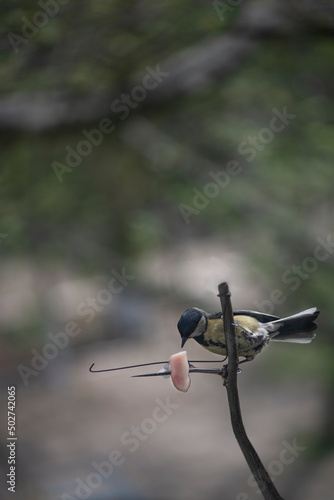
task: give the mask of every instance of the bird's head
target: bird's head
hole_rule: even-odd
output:
[[[202,335],[206,331],[207,325],[207,317],[204,311],[197,308],[188,308],[182,315],[177,325],[179,331],[182,339],[181,344],[181,349],[189,338],[193,338]]]

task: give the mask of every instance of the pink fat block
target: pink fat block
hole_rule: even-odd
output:
[[[181,351],[177,353],[170,356],[169,361],[169,366],[171,374],[172,381],[176,389],[183,392],[187,392],[190,386],[191,381],[189,375],[189,365],[187,357],[187,351]]]

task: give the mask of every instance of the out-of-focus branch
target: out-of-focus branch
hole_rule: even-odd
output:
[[[225,378],[225,384],[227,391],[232,427],[238,443],[250,469],[260,489],[265,500],[283,500],[276,489],[246,433],[243,423],[240,405],[237,384],[238,359],[232,308],[228,284],[225,282],[218,285],[219,294],[223,316],[225,338],[227,347],[228,359],[227,374]]]
[[[113,117],[109,106],[123,94],[130,94],[134,87],[142,84],[145,68],[143,68],[143,74],[135,75],[118,87],[109,91],[84,93],[78,96],[70,92],[25,92],[9,95],[3,95],[0,99],[0,129],[44,131],[63,126],[84,126],[104,117]],[[237,34],[226,34],[208,38],[152,66],[153,71],[157,66],[167,75],[158,86],[148,93],[144,101],[136,103],[136,109],[131,111],[134,115],[154,103],[168,101],[174,97],[189,92],[201,92],[216,78],[222,79],[239,68],[248,53],[254,49],[255,42],[249,39],[248,35],[241,32]]]
[[[169,76],[151,92],[147,96],[142,102],[138,102],[133,114],[140,113],[152,104],[162,102],[167,102],[176,97],[185,93],[201,93],[217,81],[221,84],[227,76],[237,72],[248,56],[254,52],[260,43],[269,38],[294,38],[307,35],[321,37],[334,37],[334,9],[326,0],[309,2],[305,8],[299,0],[265,2],[254,0],[242,3],[238,10],[232,8],[238,15],[235,22],[227,32],[206,38],[174,54],[163,60],[152,63],[153,68],[158,64]],[[27,131],[45,131],[66,126],[87,126],[104,117],[111,117],[110,104],[124,93],[129,93],[137,85],[141,84],[143,75],[134,75],[116,87],[103,91],[86,92],[81,95],[65,90],[53,92],[24,92],[2,95],[0,99],[0,129],[14,132]],[[224,10],[225,2],[218,2],[218,9]],[[219,15],[219,13],[212,6],[212,15]]]

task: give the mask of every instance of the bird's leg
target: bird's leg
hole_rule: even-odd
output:
[[[246,362],[252,361],[254,358],[254,356],[246,356],[244,360],[238,362],[239,365]]]
[[[228,385],[228,364],[224,364],[222,368],[221,373],[218,374],[222,376],[224,386]],[[237,370],[237,374],[240,374],[242,370],[238,367]],[[239,362],[238,360],[238,365],[244,361]],[[225,360],[227,357],[226,355],[226,357]],[[249,361],[251,360],[250,358]]]

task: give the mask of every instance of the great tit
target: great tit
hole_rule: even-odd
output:
[[[245,361],[251,361],[271,340],[300,343],[309,343],[315,336],[316,325],[315,321],[319,314],[318,308],[314,307],[288,317],[284,318],[247,310],[238,310],[233,312],[238,356],[246,357]],[[182,315],[177,325],[182,339],[181,344],[181,349],[189,338],[194,338],[198,343],[211,352],[222,355],[227,355],[223,321],[221,312],[211,314],[195,307],[186,310]]]

